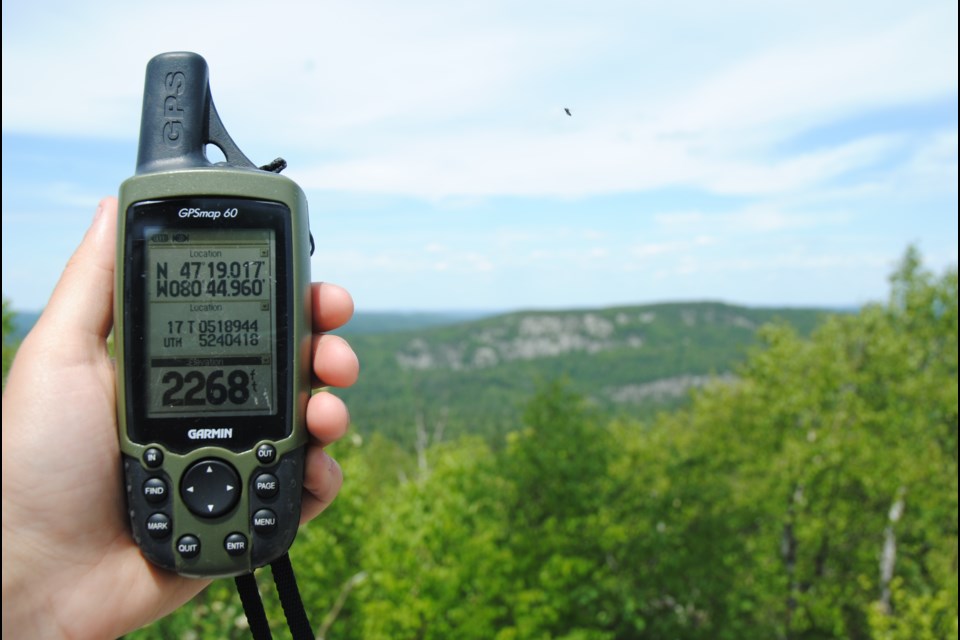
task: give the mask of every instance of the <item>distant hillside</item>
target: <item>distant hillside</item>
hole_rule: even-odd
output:
[[[498,433],[515,427],[521,404],[533,391],[538,380],[564,375],[600,409],[641,415],[684,402],[691,387],[701,386],[713,378],[728,378],[754,341],[757,328],[776,319],[792,325],[802,334],[808,334],[827,312],[814,309],[752,308],[705,302],[665,304],[585,310],[511,313],[448,326],[377,335],[345,332],[361,359],[361,378],[355,388],[338,392],[348,402],[355,426],[363,432],[380,432],[410,443],[418,424],[426,431]]]
[[[405,331],[455,324],[474,320],[493,315],[493,312],[468,311],[412,312],[360,312],[356,313],[347,326],[336,333],[348,333],[352,335],[377,334]]]

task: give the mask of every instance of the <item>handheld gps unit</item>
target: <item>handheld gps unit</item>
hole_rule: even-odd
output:
[[[213,577],[245,574],[282,556],[292,543],[299,523],[305,447],[305,410],[310,390],[310,239],[306,199],[301,189],[289,179],[258,168],[245,157],[224,129],[210,95],[207,64],[197,53],[164,53],[152,59],[147,67],[136,174],[121,184],[115,298],[115,342],[117,361],[118,423],[128,509],[134,538],[149,561],[183,575]],[[205,156],[208,144],[219,148],[227,160],[213,164]]]

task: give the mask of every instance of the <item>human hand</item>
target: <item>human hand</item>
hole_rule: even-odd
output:
[[[101,202],[91,227],[68,264],[44,312],[19,349],[4,391],[2,410],[2,524],[3,636],[14,638],[114,638],[173,611],[206,586],[210,581],[183,578],[145,561],[128,530],[117,435],[115,373],[105,342],[112,326],[117,200],[108,197]],[[342,436],[350,420],[343,402],[327,392],[312,396],[305,413],[311,440],[307,452],[302,513],[303,523],[319,514],[337,495],[343,479],[339,466],[322,448]],[[354,312],[350,294],[336,285],[313,284],[313,367],[316,385],[350,386],[360,371],[357,358],[344,339],[323,333],[345,324]]]

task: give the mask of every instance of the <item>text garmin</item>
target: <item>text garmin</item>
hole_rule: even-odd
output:
[[[187,436],[192,440],[226,439],[233,437],[233,428],[219,428],[217,429],[188,429]]]

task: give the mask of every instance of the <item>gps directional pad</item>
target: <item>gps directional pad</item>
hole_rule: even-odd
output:
[[[214,518],[228,513],[238,502],[242,488],[239,476],[232,466],[222,460],[208,459],[193,464],[182,476],[180,488],[181,497],[188,508],[195,515],[206,518]]]

